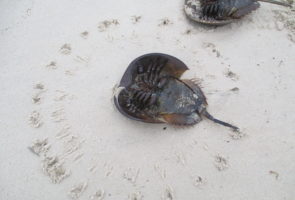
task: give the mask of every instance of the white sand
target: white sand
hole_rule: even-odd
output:
[[[265,4],[259,10],[235,24],[217,28],[204,27],[187,20],[183,12],[183,1],[133,0],[116,1],[72,0],[23,1],[8,0],[0,2],[0,134],[0,200],[62,200],[71,198],[118,200],[131,199],[158,200],[190,200],[194,199],[211,200],[293,200],[295,196],[295,83],[295,46],[294,13],[287,9]],[[240,138],[229,130],[206,120],[191,128],[175,128],[170,126],[146,124],[127,119],[116,110],[112,102],[113,88],[120,80],[128,64],[138,56],[151,52],[159,52],[171,54],[184,61],[190,69],[183,77],[200,79],[209,104],[209,110],[215,117],[237,124],[247,136]],[[28,149],[36,140],[45,141],[49,148],[40,146],[42,155],[38,156]],[[43,165],[50,158],[58,159],[55,165]],[[78,193],[73,192],[73,186],[80,186]]]

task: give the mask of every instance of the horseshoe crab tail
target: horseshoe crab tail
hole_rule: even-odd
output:
[[[270,3],[274,4],[288,7],[292,7],[292,5],[286,2],[284,2],[273,0],[259,0],[257,1]]]
[[[238,132],[239,130],[239,128],[228,123],[222,121],[215,118],[205,110],[204,110],[202,114],[207,118],[212,121],[218,124],[231,128],[233,131]]]

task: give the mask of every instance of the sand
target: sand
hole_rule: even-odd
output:
[[[294,188],[295,182],[295,83],[295,10],[265,4],[257,11],[235,23],[221,27],[206,27],[189,21],[183,13],[183,1],[143,1],[125,0],[93,1],[54,0],[40,1],[0,1],[0,91],[0,134],[0,199],[11,200],[53,200],[76,199],[119,200],[189,200],[193,199],[212,200],[293,200],[295,196]],[[236,134],[225,128],[206,120],[193,127],[181,128],[160,124],[146,124],[130,120],[121,115],[112,104],[113,89],[120,80],[129,63],[138,56],[152,52],[160,52],[173,55],[185,62],[190,69],[184,74],[184,78],[196,78],[201,85],[209,103],[208,110],[216,117],[240,126],[243,134]]]

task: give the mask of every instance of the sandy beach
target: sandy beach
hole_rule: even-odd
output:
[[[261,8],[240,20],[234,23],[220,27],[209,27],[192,22],[184,15],[184,1],[153,0],[147,1],[140,0],[108,1],[49,0],[43,1],[27,0],[21,1],[0,1],[0,135],[0,200],[63,200],[67,199],[118,200],[267,200],[295,200],[295,170],[295,12],[294,8],[288,8],[262,3]],[[175,56],[189,67],[183,78],[197,78],[208,100],[208,111],[216,117],[241,127],[241,134],[234,133],[229,129],[205,119],[194,127],[176,127],[165,124],[148,124],[131,120],[119,113],[113,103],[115,89],[130,62],[139,56],[152,52],[160,52]]]

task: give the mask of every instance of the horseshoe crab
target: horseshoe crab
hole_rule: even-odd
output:
[[[228,123],[216,119],[206,111],[207,103],[206,98],[200,87],[194,81],[185,79],[179,79],[188,68],[183,62],[176,58],[169,55],[158,53],[153,53],[141,56],[137,58],[129,65],[122,78],[114,96],[114,102],[116,107],[122,114],[131,119],[149,123],[166,123],[174,125],[185,126],[194,125],[201,121],[203,116],[214,122],[230,128],[235,131],[239,131],[239,128]]]
[[[213,25],[223,25],[228,24],[246,15],[260,7],[260,2],[265,2],[279,5],[289,7],[291,7],[291,5],[287,3],[279,1],[273,0],[185,0],[184,10],[187,16],[194,21],[204,24]]]

